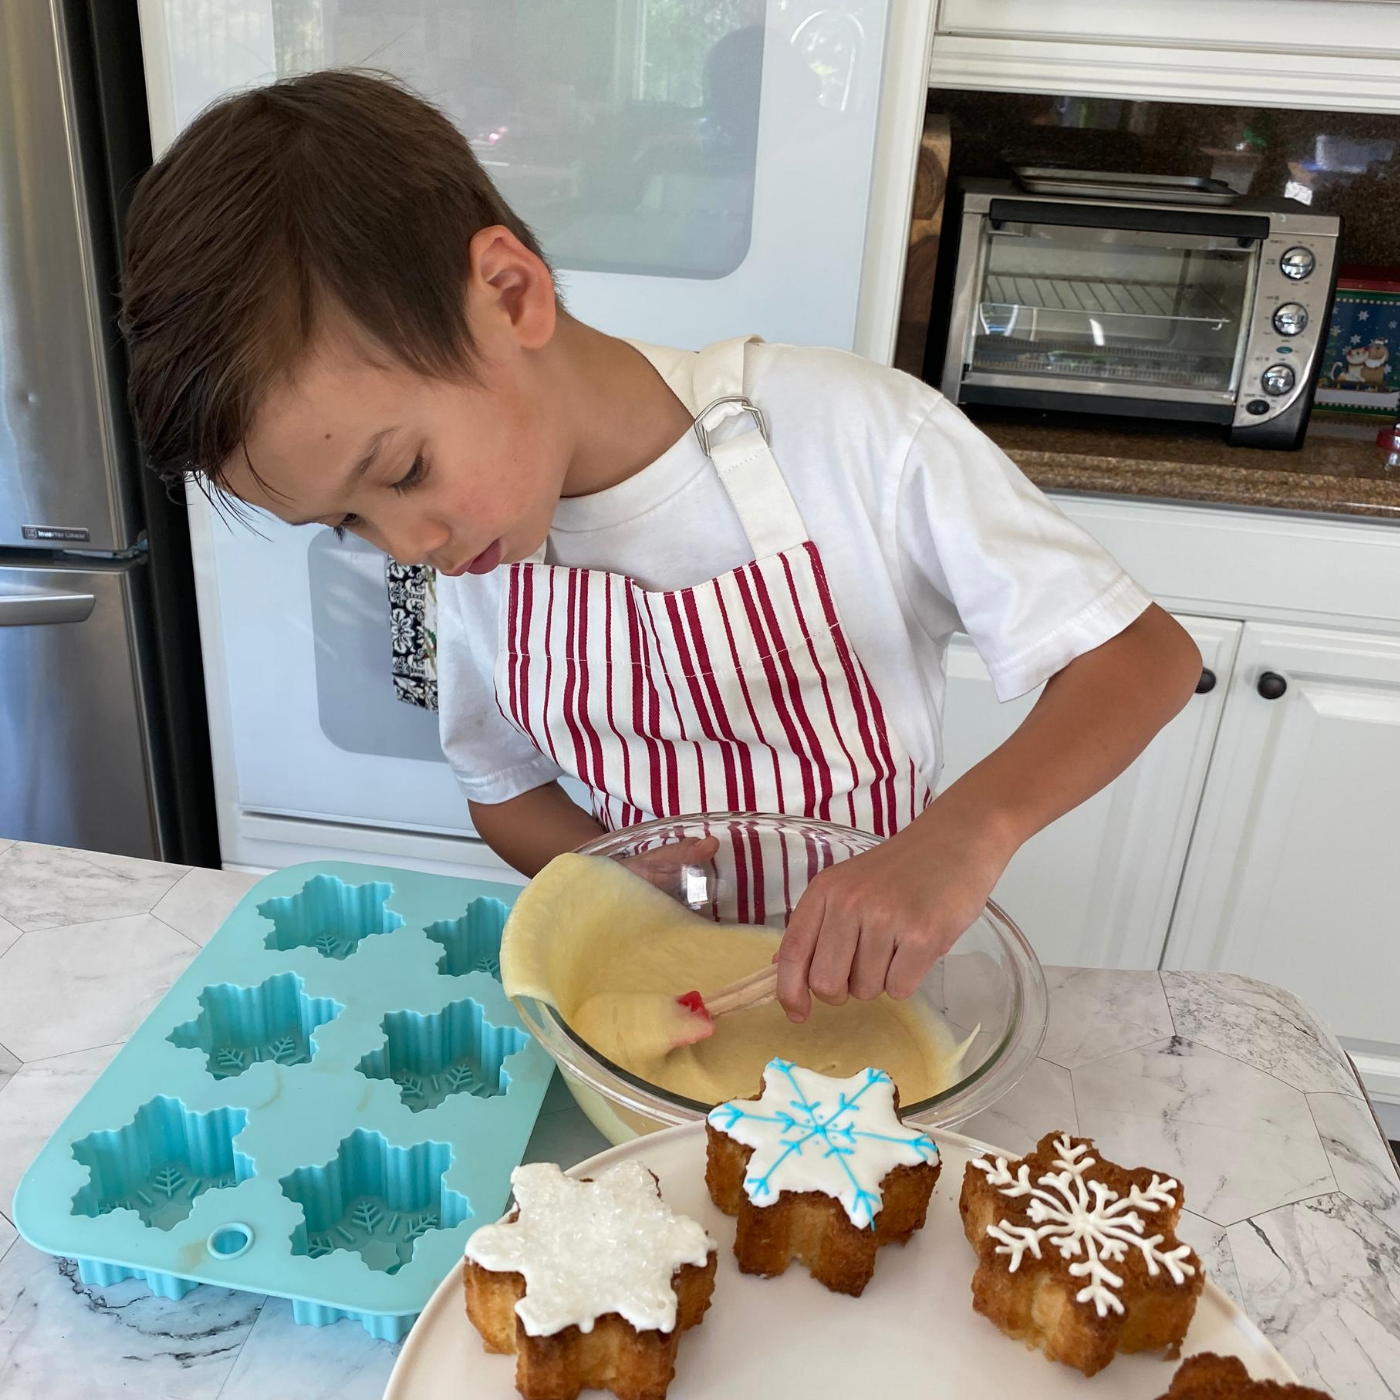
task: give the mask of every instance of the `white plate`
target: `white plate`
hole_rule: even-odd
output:
[[[713,1207],[704,1184],[705,1136],[699,1123],[648,1135],[572,1168],[571,1176],[591,1175],[619,1161],[637,1158],[656,1174],[668,1205],[701,1221],[720,1247],[713,1303],[701,1325],[683,1336],[668,1400],[767,1400],[781,1392],[815,1400],[863,1395],[873,1381],[892,1394],[918,1395],[920,1400],[1000,1394],[1071,1400],[1096,1396],[1121,1400],[1153,1400],[1166,1392],[1175,1367],[1160,1356],[1122,1356],[1091,1380],[1005,1337],[971,1309],[970,1285],[976,1261],[963,1232],[957,1204],[966,1161],[985,1146],[948,1132],[935,1135],[944,1164],[924,1228],[906,1245],[881,1249],[874,1277],[860,1299],[832,1293],[795,1265],[778,1280],[741,1275],[732,1259],[733,1222]],[[515,1357],[487,1354],[465,1314],[461,1267],[444,1279],[406,1341],[385,1393],[385,1400],[507,1400],[514,1395]],[[1251,1321],[1207,1278],[1182,1354],[1208,1351],[1241,1357],[1254,1378],[1296,1382],[1296,1376]]]

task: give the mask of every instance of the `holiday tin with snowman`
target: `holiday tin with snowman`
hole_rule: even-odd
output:
[[[1346,267],[1339,276],[1329,332],[1321,364],[1315,403],[1316,409],[1333,414],[1394,421],[1400,409],[1400,270]]]

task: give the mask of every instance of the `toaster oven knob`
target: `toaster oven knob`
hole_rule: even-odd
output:
[[[1290,365],[1278,364],[1265,369],[1262,376],[1262,387],[1267,394],[1275,397],[1287,394],[1294,386],[1296,377],[1294,369]]]
[[[1283,336],[1297,336],[1308,326],[1308,314],[1306,308],[1298,303],[1285,303],[1277,308],[1273,317],[1274,328]]]
[[[1286,250],[1280,257],[1279,263],[1280,269],[1287,278],[1300,281],[1307,278],[1315,269],[1316,259],[1312,251],[1305,247],[1296,246]]]

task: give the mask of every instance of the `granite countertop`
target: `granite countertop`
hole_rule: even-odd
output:
[[[1305,1380],[1340,1397],[1400,1397],[1400,1177],[1353,1070],[1340,1048],[1295,996],[1257,982],[1225,975],[1049,969],[1051,1021],[1041,1056],[1015,1091],[958,1129],[1012,1151],[1026,1151],[1044,1132],[1063,1127],[1095,1138],[1112,1159],[1164,1169],[1184,1181],[1188,1208],[1180,1228],[1218,1284],[1245,1308]],[[200,1286],[177,1303],[155,1298],[136,1280],[101,1289],[82,1284],[71,1261],[49,1258],[19,1239],[8,1214],[18,1178],[54,1129],[253,881],[248,877],[0,840],[0,1393],[11,1400],[123,1394],[218,1400],[375,1400],[382,1392],[398,1347],[373,1340],[353,1321],[322,1328],[296,1326],[286,1301]],[[528,1158],[572,1164],[605,1146],[555,1079],[530,1144]]]
[[[1380,422],[1365,424],[1314,418],[1304,445],[1297,453],[1230,446],[1219,433],[1188,431],[1136,432],[1107,425],[1088,427],[1003,420],[971,410],[975,422],[1044,490],[1139,496],[1154,499],[1400,520],[1400,471],[1384,471],[1375,438]]]

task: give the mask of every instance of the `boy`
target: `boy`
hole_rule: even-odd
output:
[[[562,309],[541,251],[442,114],[397,86],[365,75],[329,71],[234,97],[199,117],[144,179],[131,208],[124,313],[136,421],[154,463],[285,520],[353,531],[399,560],[437,568],[442,739],[482,838],[526,875],[612,826],[706,810],[781,810],[861,826],[891,839],[816,876],[793,912],[780,952],[780,1001],[795,1020],[821,1000],[906,995],[972,921],[1018,846],[1116,777],[1191,696],[1201,662],[1190,639],[932,388],[840,352],[734,342],[697,354],[634,345],[591,330]],[[956,629],[971,634],[1004,700],[1046,683],[1034,710],[1012,738],[937,798],[945,646]],[[593,813],[575,806],[557,783],[567,773],[589,786]]]

